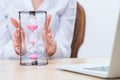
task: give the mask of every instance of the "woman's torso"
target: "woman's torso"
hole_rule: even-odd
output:
[[[51,21],[50,26],[53,32],[54,37],[55,35],[55,34],[59,28],[60,24],[60,18],[64,12],[65,8],[66,9],[68,2],[68,0],[44,0],[42,4],[41,4],[37,10],[40,10],[47,11],[48,14],[51,15],[52,19],[51,17]],[[19,0],[16,2],[17,1],[13,2],[10,2],[13,4],[9,5],[9,6],[5,14],[9,15],[8,16],[8,28],[10,32],[11,37],[13,34],[14,28],[10,21],[10,17],[12,17],[16,19],[18,21],[19,21],[18,14],[19,16],[18,12],[21,11],[30,11],[34,10],[32,3],[32,1],[30,0],[23,0],[19,1]],[[13,1],[15,0],[11,0]]]

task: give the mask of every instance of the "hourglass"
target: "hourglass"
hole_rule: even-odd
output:
[[[22,50],[23,46],[22,48],[23,43],[22,41],[23,39],[21,39],[20,43],[21,41],[20,54],[21,52],[20,59],[20,64],[23,65],[44,65],[48,64],[47,50],[46,50],[45,46],[46,46],[48,45],[44,45],[44,43],[42,39],[42,29],[44,25],[47,29],[46,23],[45,23],[47,19],[46,20],[47,12],[45,11],[20,11],[19,14],[20,28],[24,30],[25,34],[25,40],[26,50],[24,51],[24,55],[22,55],[23,51],[22,52],[23,48]],[[21,34],[20,37],[22,38],[22,34],[20,33]]]

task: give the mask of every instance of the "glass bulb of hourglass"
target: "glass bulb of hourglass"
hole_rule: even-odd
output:
[[[26,24],[28,31],[29,29],[30,34],[29,32],[30,36],[29,34],[29,41],[32,45],[33,46],[34,46],[37,40],[37,36],[35,30],[37,30],[38,26],[38,22],[35,16],[31,14],[30,14],[27,21],[27,26]]]
[[[39,56],[38,53],[39,55],[39,50],[35,47],[31,47],[29,50],[29,56],[28,54],[29,59],[33,60],[37,60]]]
[[[27,25],[26,25],[28,30],[29,30],[28,40],[31,45],[32,45],[29,50],[28,53],[30,54],[28,55],[29,59],[34,60],[38,59],[38,56],[39,52],[35,45],[37,43],[38,37],[37,32],[36,31],[38,27],[38,23],[36,17],[35,16],[30,14],[27,21]]]
[[[38,25],[36,24],[29,24],[28,23],[27,28],[33,32],[38,28]]]
[[[27,23],[27,27],[30,31],[34,32],[38,27],[38,23],[35,16],[34,15],[30,15],[28,18]]]

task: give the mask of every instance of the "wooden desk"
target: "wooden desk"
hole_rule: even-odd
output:
[[[0,64],[0,80],[105,80],[103,79],[94,77],[80,74],[68,72],[67,71],[63,71],[56,69],[57,66],[67,64],[81,63],[94,62],[98,61],[99,62],[108,61],[110,60],[102,59],[56,59],[52,60],[49,60],[49,64],[45,66],[23,66],[19,65],[19,61],[15,60],[6,60],[2,61],[1,59]]]

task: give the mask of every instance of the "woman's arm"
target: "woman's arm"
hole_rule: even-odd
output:
[[[57,43],[57,49],[54,55],[50,57],[53,58],[65,58],[70,57],[71,53],[71,44],[73,36],[74,28],[75,21],[76,15],[76,1],[70,0],[68,2],[68,6],[67,4],[66,8],[64,12],[61,16],[60,21],[60,27],[55,36],[55,40]]]
[[[5,1],[1,0],[3,1],[0,0],[1,4],[0,2],[0,59],[6,59],[13,58],[17,58],[17,54],[16,56],[14,49],[13,50],[12,40],[11,38],[13,37],[10,35],[10,32],[8,28],[8,24],[9,26],[8,21],[8,16],[6,10],[7,10],[9,5],[7,3],[9,2],[5,2],[6,0]]]
[[[4,59],[17,58],[17,56],[14,50],[12,43],[11,36],[9,32],[10,32],[8,28],[8,25],[7,20],[5,21],[0,21],[0,59]]]

